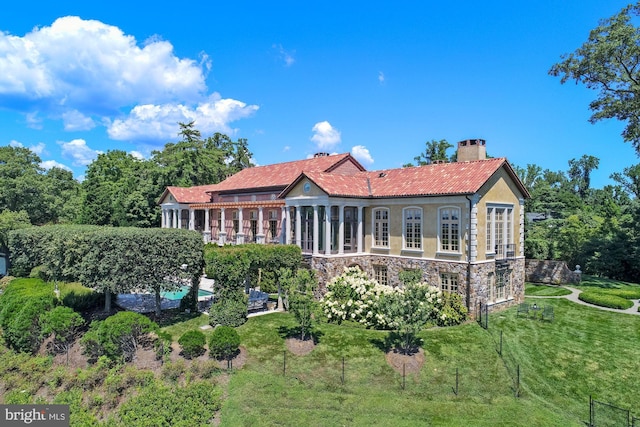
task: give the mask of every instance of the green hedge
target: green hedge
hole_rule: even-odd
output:
[[[640,299],[640,288],[635,289],[610,289],[598,291],[596,292],[601,292],[606,294],[613,295],[626,299],[632,300],[635,299]]]
[[[184,356],[190,359],[204,354],[205,350],[206,338],[204,333],[198,330],[191,330],[186,332],[179,338],[178,342],[182,348],[182,352]]]
[[[588,303],[600,306],[617,309],[627,309],[633,306],[633,302],[629,300],[613,294],[602,292],[604,291],[585,291],[580,293],[579,298],[581,300]]]

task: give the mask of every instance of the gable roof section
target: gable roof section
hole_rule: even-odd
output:
[[[360,198],[429,196],[475,194],[500,168],[504,168],[525,198],[530,195],[505,158],[493,159],[465,162],[434,164],[424,166],[364,172],[351,176],[344,176],[329,174],[321,172],[304,172],[281,193],[279,197],[283,197],[301,180],[306,177],[331,196],[356,197]]]
[[[339,173],[340,166],[347,162],[353,163],[360,172],[366,169],[348,153],[343,154],[315,157],[308,159],[249,168],[244,169],[226,179],[217,185],[210,191],[221,192],[248,192],[250,191],[276,189],[280,191],[290,184],[293,181],[303,172],[328,172]]]
[[[159,200],[161,204],[170,193],[178,203],[205,203],[210,201],[210,196],[207,192],[213,190],[218,184],[214,184],[212,185],[208,185],[189,187],[182,187],[170,186],[166,188]]]

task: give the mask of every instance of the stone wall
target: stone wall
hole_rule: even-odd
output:
[[[486,304],[490,297],[490,278],[495,274],[496,266],[495,262],[472,263],[470,270],[471,277],[469,295],[467,300],[467,274],[468,264],[463,262],[452,262],[366,254],[368,255],[346,255],[342,257],[312,257],[309,264],[316,272],[319,282],[319,290],[322,295],[326,292],[326,285],[332,278],[341,274],[345,267],[358,266],[371,277],[374,277],[374,265],[383,265],[387,267],[388,284],[395,287],[400,285],[398,275],[402,270],[415,269],[422,271],[422,280],[429,283],[436,284],[440,283],[440,273],[452,273],[458,275],[458,292],[461,296],[464,304],[469,305],[471,318],[475,317],[477,305],[481,302]],[[504,267],[512,271],[510,287],[510,293],[506,301],[490,304],[490,311],[501,310],[524,300],[524,259],[517,259],[510,262]]]
[[[572,283],[579,283],[581,279],[581,273],[578,267],[575,272],[569,269],[564,261],[539,260],[527,259],[525,266],[525,278],[526,282],[553,284]]]

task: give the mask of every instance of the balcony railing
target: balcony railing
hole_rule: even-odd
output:
[[[515,244],[508,244],[504,245],[495,245],[495,259],[501,261],[512,260],[516,258],[515,249]]]

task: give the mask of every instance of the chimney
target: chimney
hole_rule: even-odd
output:
[[[325,157],[331,155],[327,152],[317,152],[319,153],[315,153],[313,157],[316,158],[321,157]]]
[[[481,139],[471,139],[458,142],[457,155],[457,162],[465,162],[479,160],[486,160],[486,151],[485,140]]]

